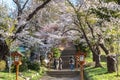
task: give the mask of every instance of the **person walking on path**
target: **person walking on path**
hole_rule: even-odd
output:
[[[62,70],[62,64],[63,62],[61,56],[59,59],[59,69]]]
[[[56,68],[58,71],[59,67],[59,59],[56,59]]]
[[[70,69],[73,70],[74,70],[74,65],[75,63],[73,55],[72,58],[71,56],[69,61]]]
[[[54,58],[54,63],[53,61],[54,69],[56,69],[56,58]]]

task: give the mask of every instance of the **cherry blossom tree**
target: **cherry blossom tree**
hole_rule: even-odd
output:
[[[25,15],[24,10],[26,9],[27,3],[30,1],[28,0],[22,2],[21,0],[13,0],[17,7],[17,16],[15,21],[17,22],[14,24],[12,25],[14,25],[13,29],[15,30],[11,32],[13,33],[10,34],[13,34],[9,36],[9,41],[11,42],[15,40],[18,36],[19,34],[20,36],[20,34],[24,29],[25,28],[27,27],[25,26],[29,27],[27,25],[29,22],[34,16],[35,15],[39,12],[38,11],[45,7],[45,5],[46,5],[52,0],[49,0],[41,1],[41,5],[40,3],[36,8],[32,9],[30,13],[26,14]],[[2,53],[5,57],[5,53],[4,55],[1,51],[1,55]],[[3,59],[2,55],[1,57],[1,59]]]
[[[15,0],[14,1],[16,5],[17,3],[17,7],[15,11],[17,11],[17,15],[13,17],[13,21],[8,21],[7,25],[8,24],[10,31],[9,33],[9,30],[6,30],[7,36],[3,33],[2,35],[6,36],[6,40],[8,47],[14,49],[16,45],[17,46],[23,44],[27,45],[29,47],[33,47],[35,46],[45,53],[47,53],[53,47],[58,47],[58,44],[61,43],[61,39],[64,37],[61,35],[65,27],[66,26],[67,26],[70,21],[68,20],[70,19],[69,15],[70,15],[69,13],[65,11],[68,7],[64,5],[66,5],[64,0],[63,1],[61,0],[61,1],[60,5],[57,0],[53,1],[50,3],[40,11],[39,10],[37,14],[33,13],[35,9],[36,10],[37,9],[36,6],[41,6],[40,8],[46,4],[48,2],[38,1],[34,1],[31,3],[29,3],[29,0],[27,0],[23,2]],[[30,17],[32,18],[28,20],[30,13],[34,15],[34,17]],[[28,4],[32,6],[29,7],[27,6]],[[41,5],[39,4],[44,3]],[[50,7],[53,6],[55,7]],[[64,6],[64,10],[63,8]],[[12,46],[11,44],[12,42]],[[32,11],[33,9],[33,12]],[[49,17],[46,17],[47,16]]]
[[[73,8],[76,15],[74,16],[76,16],[75,20],[75,24],[78,26],[77,30],[75,29],[77,31],[83,33],[80,35],[82,35],[90,49],[95,57],[93,57],[93,58],[96,63],[96,67],[101,66],[100,61],[100,47],[104,50],[106,55],[110,54],[109,53],[109,49],[107,49],[105,45],[108,44],[103,41],[106,39],[105,37],[108,37],[102,33],[106,33],[106,29],[110,29],[108,27],[108,25],[105,26],[105,24],[107,24],[112,25],[111,22],[113,22],[111,18],[118,19],[119,15],[119,7],[118,7],[119,5],[111,3],[106,3],[102,2],[102,3],[96,0],[97,1],[86,1],[81,5],[82,4],[75,6],[69,1],[68,1]],[[109,70],[113,70],[113,71],[116,69],[110,69],[110,67],[108,67],[108,71],[108,72],[112,72],[110,71]],[[108,61],[107,63],[108,65],[110,60],[106,60]],[[114,13],[117,13],[116,18]],[[92,9],[98,10],[94,12],[95,11]],[[101,23],[104,24],[104,26],[102,25],[101,24]],[[112,26],[111,26],[112,28],[111,29],[114,27]],[[113,11],[117,10],[116,11],[116,12]],[[93,11],[93,13],[90,12]],[[95,15],[98,14],[97,16]],[[109,12],[106,12],[107,11]],[[104,35],[104,38],[103,37]],[[114,64],[113,65],[114,67]]]

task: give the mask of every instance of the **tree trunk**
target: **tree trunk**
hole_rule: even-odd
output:
[[[107,68],[109,73],[117,71],[115,69],[115,61],[116,61],[114,57],[110,55],[109,54],[109,50],[103,45],[105,44],[99,44],[101,48],[102,48],[106,55],[108,55],[107,58]]]
[[[93,45],[91,44],[89,38],[87,37],[87,33],[85,31],[84,27],[81,22],[81,20],[78,14],[80,14],[76,12],[79,25],[77,26],[80,26],[81,32],[82,32],[87,44],[88,44],[89,49],[91,50],[94,55],[95,65],[95,67],[101,67],[100,60],[100,55],[99,44],[98,46],[99,41],[99,39],[97,44],[96,42],[95,46],[91,46]],[[87,23],[88,27],[89,27],[93,37],[94,38],[96,37],[94,36],[92,27],[88,24],[90,23]]]
[[[101,60],[101,56],[100,58],[101,55],[97,53],[93,53],[93,60],[95,63],[95,67],[102,67],[101,62],[100,64]]]
[[[96,43],[93,47],[94,52],[93,53],[93,60],[95,63],[95,67],[102,67],[102,65],[100,63],[101,59],[100,55],[101,57],[100,52],[99,45],[97,44]]]
[[[0,33],[0,60],[6,60],[6,55],[10,54],[9,53],[9,48],[6,42]]]
[[[1,34],[0,35],[0,60],[4,60],[6,63],[6,70],[8,67],[7,57],[5,56],[9,55],[9,48],[6,42]]]
[[[100,61],[100,54],[94,53],[93,54],[93,60],[95,63],[95,67],[102,67],[100,63],[101,59]]]
[[[108,57],[107,55],[107,68],[109,73],[116,72],[116,69],[115,64],[116,60],[114,56],[113,55],[109,55]]]

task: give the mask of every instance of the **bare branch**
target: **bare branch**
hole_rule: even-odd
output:
[[[45,7],[45,5],[46,5],[52,0],[46,0],[44,3],[39,6],[30,14],[28,16],[26,20],[28,21],[32,18],[33,18],[34,15],[41,9]]]
[[[77,11],[77,10],[72,3],[68,0],[67,0],[68,2],[74,10],[76,13]]]
[[[109,50],[107,49],[103,43],[99,44],[101,48],[102,48],[106,55],[110,54],[109,53]]]
[[[95,38],[93,29],[87,20],[86,22],[91,32],[93,38]]]
[[[81,33],[81,31],[77,29],[73,28],[69,28],[71,29],[67,30],[64,32],[63,33],[61,36],[62,36],[66,33],[73,30],[74,31],[79,31],[77,32]]]
[[[74,23],[78,26],[79,26],[82,33],[90,49],[94,54],[94,51],[91,44],[90,43],[85,31],[81,22],[81,19],[78,12],[74,6],[72,4],[71,7],[72,5],[75,12],[76,16],[77,14],[78,23]],[[69,1],[70,0],[68,0],[68,1]],[[71,3],[71,2],[70,1],[70,3]]]
[[[15,34],[19,33],[24,29],[27,24],[28,23],[25,24],[20,26],[15,33]]]
[[[45,5],[46,5],[52,0],[46,0],[44,3],[39,6],[30,14],[28,16],[26,20],[28,21],[41,9],[45,7]],[[16,30],[15,35],[18,33],[19,33],[24,29],[27,24],[27,23],[21,26]]]
[[[78,7],[77,11],[79,11],[81,8],[83,4],[83,3]]]
[[[26,0],[26,1],[23,6],[21,10],[23,10],[28,2],[30,0]]]
[[[22,14],[21,5],[20,5],[18,0],[13,0],[16,5],[17,5],[18,11],[18,16],[20,16]]]
[[[13,0],[13,2],[17,4],[18,0]]]
[[[74,19],[74,24],[77,26],[79,26],[79,22]]]

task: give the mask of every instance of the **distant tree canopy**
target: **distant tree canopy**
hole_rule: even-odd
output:
[[[120,4],[120,0],[105,0],[103,1],[110,2],[115,2],[119,4]]]

